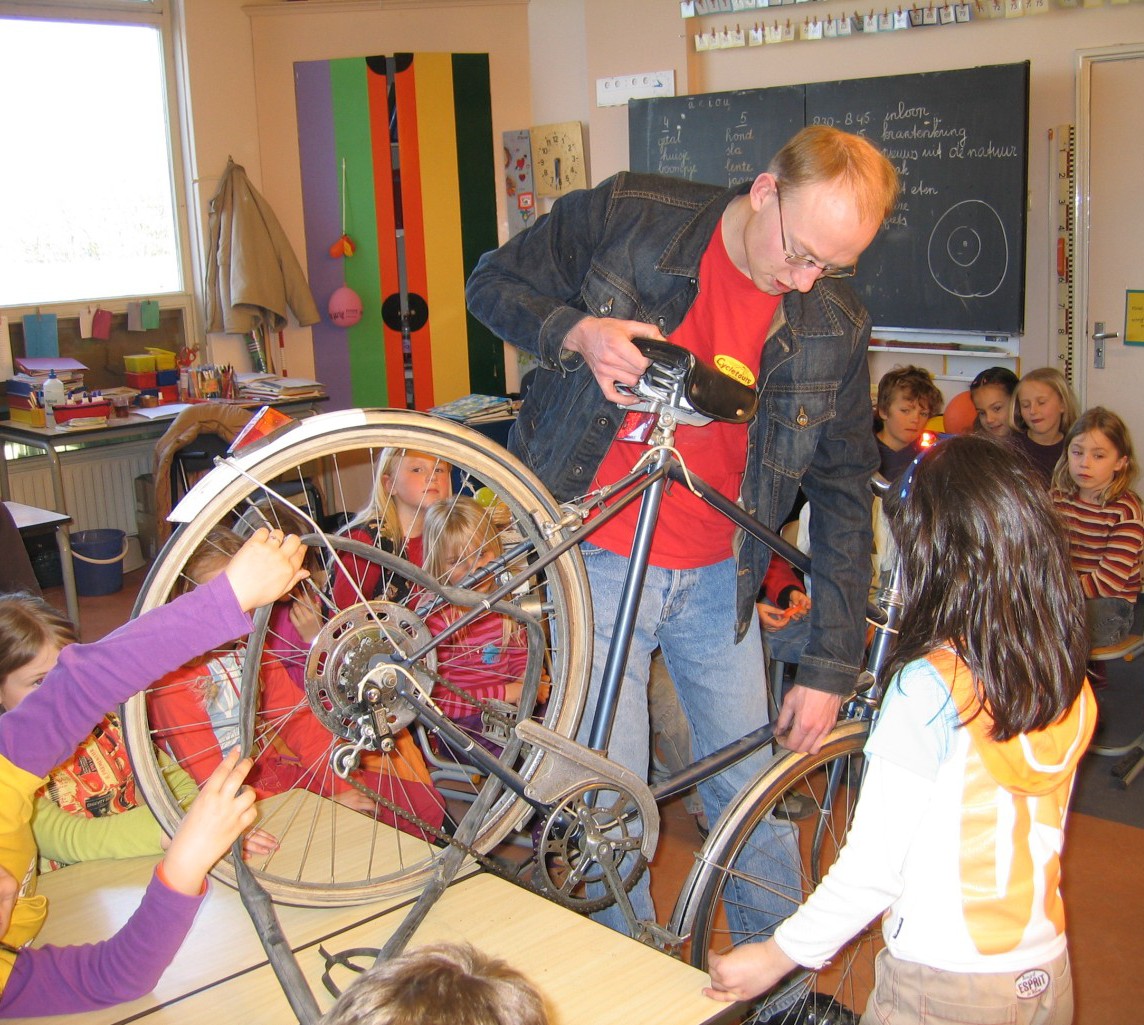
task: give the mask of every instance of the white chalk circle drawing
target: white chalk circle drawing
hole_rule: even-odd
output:
[[[965,200],[954,205],[941,216],[931,233],[928,246],[928,261],[931,274],[937,285],[945,291],[960,298],[984,298],[996,293],[1007,275],[1009,249],[1005,228],[995,209],[981,200]]]

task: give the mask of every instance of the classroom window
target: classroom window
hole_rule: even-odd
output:
[[[0,97],[0,138],[4,138],[6,154],[0,169],[0,307],[20,307],[129,296],[158,296],[184,292],[178,218],[162,11],[148,3],[110,4],[118,9],[105,16],[79,5],[51,9],[55,19],[6,17],[0,6]],[[135,19],[124,10],[147,9]]]

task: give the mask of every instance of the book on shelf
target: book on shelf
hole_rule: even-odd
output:
[[[324,389],[320,382],[308,378],[286,377],[262,373],[236,374],[240,395],[243,397],[277,399],[312,396],[324,394]]]
[[[514,405],[512,400],[503,396],[493,396],[478,394],[471,394],[449,402],[429,408],[429,413],[467,424],[481,423],[509,419],[514,415]]]

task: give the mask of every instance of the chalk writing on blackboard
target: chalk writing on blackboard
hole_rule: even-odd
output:
[[[741,185],[764,171],[779,148],[805,124],[827,125],[870,137],[885,153],[900,175],[901,191],[897,205],[861,261],[853,282],[877,326],[927,330],[1017,333],[1023,326],[1028,132],[1028,63],[967,69],[637,101],[628,106],[631,168],[724,185]]]

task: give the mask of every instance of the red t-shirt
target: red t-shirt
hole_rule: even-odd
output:
[[[698,297],[680,325],[669,337],[670,342],[683,346],[744,384],[755,386],[763,348],[781,297],[762,293],[729,259],[719,224],[700,262]],[[650,556],[651,564],[668,569],[696,568],[721,562],[732,554],[733,524],[679,484],[672,484],[664,498]],[[702,427],[678,426],[674,443],[688,468],[732,500],[738,500],[746,459],[747,426],[713,422]],[[635,502],[593,535],[592,542],[621,555],[629,555],[640,505]],[[645,445],[617,440],[612,444],[597,473],[595,486],[611,483],[628,473],[646,449]]]

